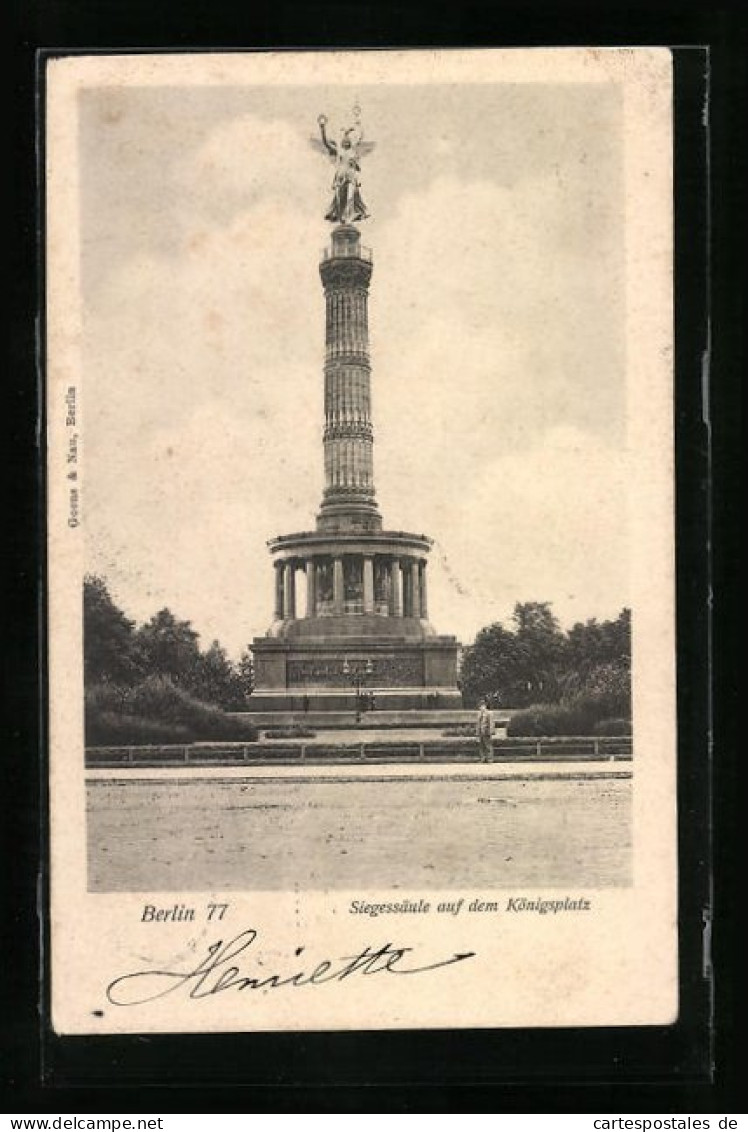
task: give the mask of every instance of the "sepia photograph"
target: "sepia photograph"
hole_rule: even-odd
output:
[[[605,1024],[672,1019],[677,1008],[673,515],[670,56],[663,49],[576,49],[81,57],[48,63],[47,191],[53,981],[62,1032],[195,1029],[436,1026]],[[416,978],[395,1002],[387,985],[319,1008],[311,987],[356,974],[431,972],[443,967],[440,1004]],[[279,992],[243,1008],[240,994],[189,1012],[182,1000],[265,987]],[[82,943],[65,910],[74,898],[106,948]],[[287,968],[315,939],[321,959],[311,972]],[[498,969],[511,988],[501,1001],[480,991]],[[84,1001],[66,986],[70,971],[86,969]],[[285,1005],[285,986],[303,987],[304,1007]]]

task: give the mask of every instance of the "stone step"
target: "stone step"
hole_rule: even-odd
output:
[[[376,710],[364,713],[355,725],[358,730],[377,730],[389,728],[426,728],[438,730],[447,727],[475,723],[477,711],[466,709],[429,710]],[[252,711],[227,713],[236,718],[249,721],[259,728],[290,726],[294,724],[302,724],[312,729],[329,730],[352,727],[356,710],[338,711],[301,710],[301,706],[299,711]],[[493,713],[495,724],[500,725],[510,718],[511,710],[498,710]]]

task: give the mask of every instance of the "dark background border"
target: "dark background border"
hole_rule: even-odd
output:
[[[425,4],[194,2],[158,5],[141,0],[18,0],[15,87],[18,109],[13,146],[11,389],[11,508],[6,527],[13,605],[4,651],[12,724],[5,764],[9,810],[10,947],[3,964],[8,1004],[0,1032],[10,1085],[4,1111],[219,1111],[223,1107],[248,1111],[568,1111],[736,1111],[735,1005],[737,915],[735,759],[737,700],[737,463],[745,310],[738,249],[745,244],[744,200],[745,104],[744,20],[737,6],[623,7],[525,3],[513,9],[482,2],[435,9]],[[52,1035],[39,1008],[37,874],[46,852],[39,815],[44,776],[42,713],[39,706],[44,501],[37,427],[36,322],[39,288],[35,204],[36,137],[34,131],[36,53],[99,50],[367,46],[516,46],[586,44],[682,44],[675,57],[676,221],[676,422],[677,468],[681,1017],[674,1027],[580,1030],[527,1030],[62,1038]],[[712,1030],[710,983],[703,978],[703,914],[710,904],[711,785],[714,789],[716,1027]],[[710,46],[711,231],[708,211],[706,138],[702,127],[706,58],[696,45]],[[702,399],[702,356],[711,312],[712,368],[709,395]],[[716,758],[712,785],[708,767],[709,727],[713,717]],[[715,622],[709,629],[710,546]],[[712,705],[707,660],[711,652],[714,665]]]

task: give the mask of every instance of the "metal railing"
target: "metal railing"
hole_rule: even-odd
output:
[[[304,762],[314,764],[357,762],[476,762],[479,757],[477,740],[472,738],[441,738],[423,740],[369,740],[353,743],[338,743],[322,740],[306,739],[277,741],[206,743],[87,747],[86,766],[90,769],[139,766],[278,765]],[[521,738],[493,739],[493,754],[496,762],[549,761],[626,761],[632,758],[632,737],[578,737],[574,738]]]

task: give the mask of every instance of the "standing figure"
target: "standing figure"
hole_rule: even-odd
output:
[[[480,762],[493,762],[493,746],[492,742],[493,728],[493,717],[486,700],[481,699],[476,724],[476,728],[479,747]]]
[[[338,142],[332,141],[326,132],[327,119],[324,114],[318,117],[321,139],[312,139],[315,147],[327,153],[335,163],[335,172],[332,186],[333,199],[325,218],[332,223],[349,224],[366,219],[369,215],[360,192],[360,158],[373,150],[373,143],[364,142],[358,108],[354,108],[354,126],[344,129]]]

